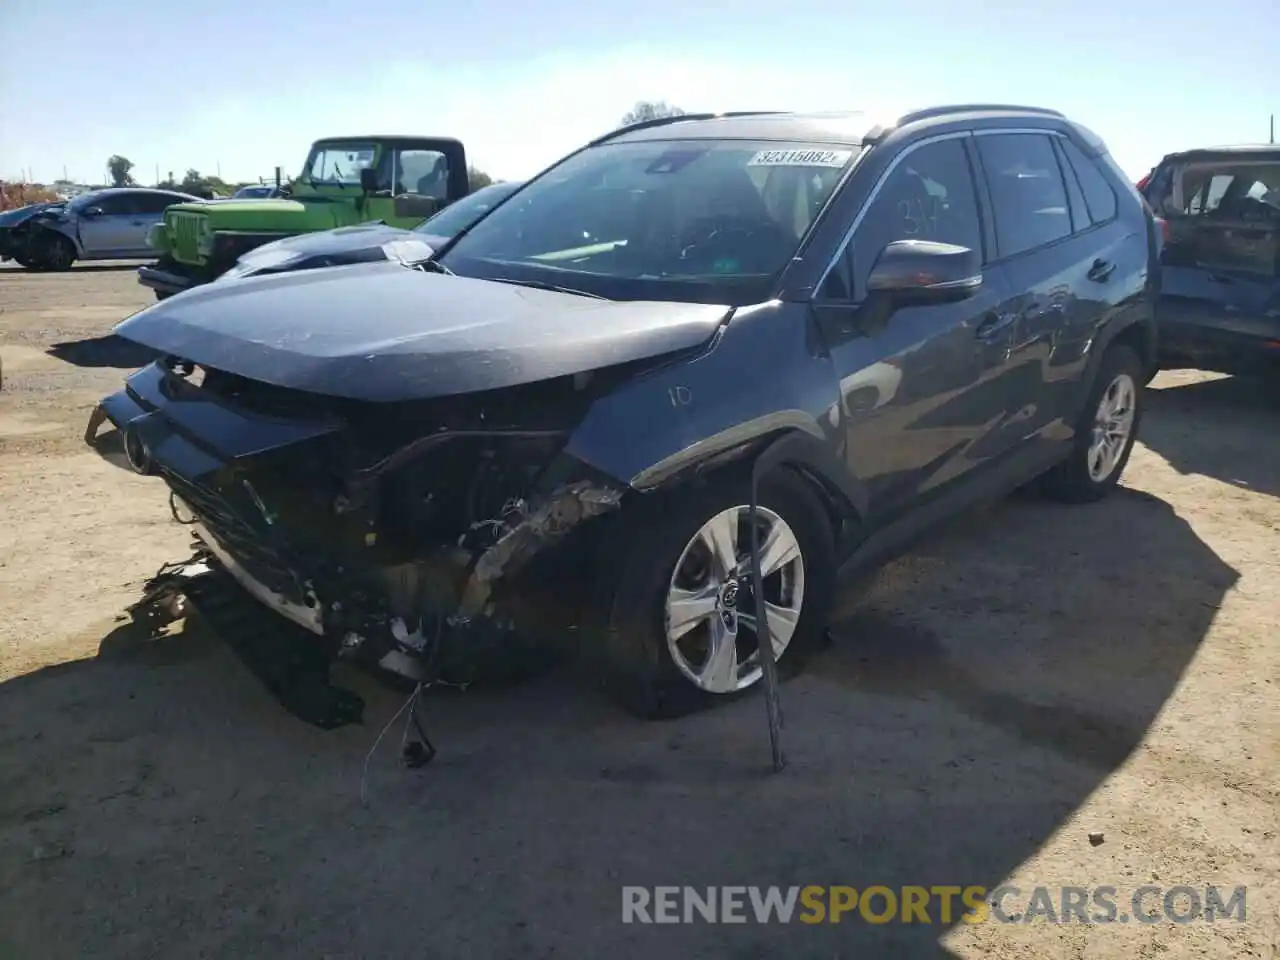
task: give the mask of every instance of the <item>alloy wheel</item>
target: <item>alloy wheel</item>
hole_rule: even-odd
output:
[[[722,511],[707,521],[686,544],[671,576],[665,603],[665,622],[668,650],[678,670],[699,689],[714,694],[733,693],[755,684],[762,674],[756,630],[756,610],[750,563],[751,531],[750,508],[742,504]],[[805,584],[804,560],[798,539],[789,524],[774,511],[758,506],[756,517],[767,623],[775,660],[780,659],[790,643],[803,607]]]
[[[1121,373],[1114,378],[1102,394],[1095,416],[1087,459],[1089,478],[1096,483],[1102,483],[1112,475],[1125,452],[1133,429],[1136,407],[1137,388],[1132,377],[1126,373]]]

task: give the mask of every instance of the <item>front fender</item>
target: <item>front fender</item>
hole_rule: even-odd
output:
[[[766,441],[789,433],[805,437],[795,448],[806,451],[804,466],[842,494],[856,511],[866,500],[843,465],[846,430],[837,379],[831,359],[820,347],[805,306],[774,302],[737,311],[714,339],[710,348],[695,358],[666,366],[625,384],[594,403],[569,440],[565,453],[639,491],[656,489],[718,463],[751,454]]]
[[[78,235],[78,221],[74,219],[55,221],[43,220],[37,217],[30,222],[30,227],[33,231],[40,230],[45,230],[57,233],[65,237],[72,242],[75,247],[78,258],[85,256],[85,251]]]

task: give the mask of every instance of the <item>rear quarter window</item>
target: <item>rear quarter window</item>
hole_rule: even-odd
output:
[[[1088,157],[1070,140],[1064,138],[1061,142],[1065,156],[1075,173],[1081,188],[1091,221],[1094,225],[1108,222],[1117,215],[1117,199],[1114,189],[1103,172],[1099,168],[1097,162]]]

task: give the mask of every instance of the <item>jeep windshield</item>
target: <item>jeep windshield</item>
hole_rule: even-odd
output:
[[[360,187],[360,170],[373,165],[376,151],[373,143],[322,143],[315,146],[304,168],[303,177],[313,185],[330,185]]]
[[[662,300],[743,305],[771,297],[776,279],[795,252],[859,151],[847,146],[807,143],[698,140],[666,140],[602,144],[573,155],[525,187],[513,202],[500,205],[444,250],[438,261],[459,276],[554,285],[618,300]]]

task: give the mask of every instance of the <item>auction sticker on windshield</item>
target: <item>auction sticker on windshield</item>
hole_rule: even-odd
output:
[[[796,166],[843,167],[852,156],[852,151],[846,150],[767,150],[756,153],[748,162],[747,166]]]

